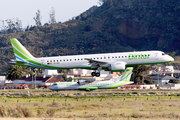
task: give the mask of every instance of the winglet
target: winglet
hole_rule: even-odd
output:
[[[15,38],[11,38],[10,40],[12,45],[13,50],[17,61],[18,60],[25,62],[28,58],[29,59],[34,60],[35,59],[27,49]]]

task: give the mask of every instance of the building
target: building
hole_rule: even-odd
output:
[[[154,82],[158,84],[158,80],[159,82],[162,87],[167,84],[168,84],[169,80],[172,79],[177,79],[174,77],[162,75],[158,75],[151,78],[155,81]]]
[[[73,69],[72,72],[73,75],[80,75],[82,77],[92,77],[91,74],[92,71],[93,73],[93,70],[79,69]],[[111,75],[112,78],[115,78],[122,74],[124,72],[112,72],[112,73],[109,71],[100,71],[101,76],[98,78],[96,79],[101,79],[105,78],[110,75]]]
[[[35,82],[37,86],[42,87],[46,87],[51,85],[55,82],[64,82],[63,78],[62,80],[62,75],[51,76],[47,76],[46,75],[42,76],[35,76],[37,77],[33,76],[34,77],[30,76],[26,76],[19,78],[18,78],[14,80],[12,80],[12,83],[15,84],[35,84]]]
[[[46,70],[42,72],[42,74],[47,75],[57,75],[58,74],[57,70],[52,70],[44,69]]]
[[[0,83],[12,83],[12,81],[11,80],[7,80],[6,77],[7,76],[0,76]]]

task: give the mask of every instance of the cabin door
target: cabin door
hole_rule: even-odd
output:
[[[41,66],[44,67],[45,65],[46,64],[44,59],[42,59],[41,62]]]
[[[155,53],[155,59],[158,60],[159,58],[159,54],[157,53]]]

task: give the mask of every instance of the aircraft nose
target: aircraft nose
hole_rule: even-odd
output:
[[[174,58],[172,57],[169,59],[172,61],[174,61]]]
[[[170,56],[168,56],[168,57],[170,61],[174,61],[174,58]]]
[[[51,87],[47,88],[51,90],[52,88],[52,86],[49,86]]]

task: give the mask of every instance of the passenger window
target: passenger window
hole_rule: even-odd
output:
[[[55,60],[54,61],[55,63]]]
[[[58,63],[58,60],[57,61]]]
[[[97,59],[99,59],[98,57]]]
[[[120,59],[120,56],[119,57]]]
[[[103,57],[99,58],[102,59],[102,58]]]
[[[47,62],[49,62],[48,60]]]
[[[106,57],[103,58],[106,59]]]
[[[107,58],[110,59],[110,57]]]
[[[49,61],[52,62],[52,60]]]
[[[114,58],[113,56],[112,58]]]
[[[65,60],[64,59],[64,61],[65,61]]]
[[[74,59],[75,61],[77,60],[75,59]]]
[[[122,57],[123,59],[123,56]]]

